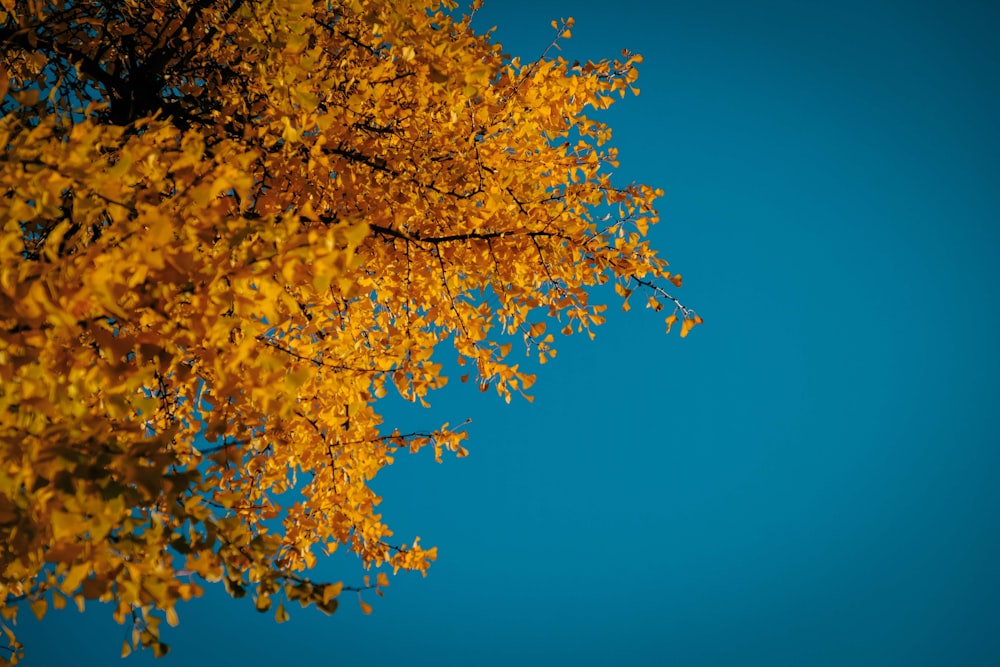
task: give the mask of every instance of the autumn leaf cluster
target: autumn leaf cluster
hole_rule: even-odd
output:
[[[667,305],[685,334],[701,320],[664,290],[680,283],[645,240],[658,190],[611,180],[618,159],[607,126],[589,116],[633,90],[640,56],[625,52],[620,59],[571,64],[551,49],[530,63],[509,56],[453,5],[416,0],[1,0],[0,22],[0,392],[0,607],[12,663],[21,655],[12,625],[25,605],[41,618],[49,608],[103,601],[134,630],[123,651],[145,645],[162,655],[159,624],[177,622],[176,604],[201,594],[205,582],[222,582],[235,598],[251,593],[257,607],[285,620],[289,600],[333,612],[343,591],[382,590],[387,569],[425,571],[437,553],[413,540],[395,541],[368,482],[401,451],[466,454],[461,427],[406,433],[384,425],[377,406],[388,391],[420,403],[446,382],[440,358],[456,356],[472,382],[509,400],[535,382],[511,353],[513,340],[543,363],[555,355],[553,332],[584,334],[603,321],[603,306],[590,303],[590,287],[611,282],[625,299],[638,289],[656,311]],[[354,552],[378,577],[352,587],[308,578],[318,556],[341,547]],[[568,38],[572,21],[555,22],[556,40]]]

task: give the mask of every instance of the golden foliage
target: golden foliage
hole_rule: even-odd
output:
[[[422,0],[186,0],[3,0],[0,15],[0,141],[5,147],[0,175],[0,532],[0,608],[14,663],[22,653],[10,627],[23,600],[40,619],[49,608],[95,600],[113,604],[115,618],[134,627],[123,653],[144,645],[162,655],[159,622],[177,623],[175,604],[201,594],[203,582],[222,582],[235,598],[251,592],[261,612],[276,604],[278,622],[288,619],[282,599],[334,612],[341,591],[382,590],[387,578],[353,588],[306,578],[317,554],[345,545],[369,567],[425,571],[437,553],[418,542],[393,546],[368,482],[401,450],[466,453],[460,428],[408,434],[383,430],[377,403],[390,389],[417,403],[446,382],[434,351],[449,341],[482,389],[492,387],[507,401],[535,380],[509,360],[510,336],[520,335],[542,364],[556,354],[543,317],[554,318],[565,335],[601,324],[603,307],[589,303],[587,287],[614,281],[623,297],[638,288],[674,303],[685,335],[700,319],[658,286],[674,277],[644,239],[658,191],[644,185],[614,186],[609,175],[618,163],[607,126],[586,116],[632,89],[640,56],[581,64],[545,56],[528,64],[507,56],[453,7]],[[569,37],[569,20],[555,24],[557,39]]]

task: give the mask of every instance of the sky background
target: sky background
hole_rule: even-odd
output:
[[[476,19],[516,56],[536,58],[552,38],[551,19],[573,16],[577,23],[562,53],[572,61],[617,56],[624,47],[642,54],[640,93],[599,116],[615,128],[620,184],[634,179],[666,190],[653,240],[686,283],[676,294],[706,319],[686,340],[664,335],[661,316],[638,307],[623,314],[611,289],[600,295],[611,315],[593,343],[579,335],[562,341],[558,358],[541,371],[533,403],[504,401],[456,382],[434,397],[431,411],[391,407],[387,416],[404,430],[472,419],[468,458],[434,465],[431,453],[400,458],[373,483],[400,542],[418,535],[441,554],[427,577],[398,575],[367,617],[347,593],[335,617],[293,607],[284,625],[217,590],[180,608],[181,625],[164,635],[173,652],[157,665],[673,665],[1000,665],[1000,437],[998,328],[1000,155],[1000,13],[987,2],[613,2],[489,0]],[[85,614],[52,611],[41,626],[26,612],[20,626],[30,665],[115,665],[125,631],[99,604]],[[357,583],[362,572],[347,558],[321,564],[316,577]],[[154,664],[150,653],[129,657],[130,665]]]

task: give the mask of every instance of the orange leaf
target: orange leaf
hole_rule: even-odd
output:
[[[682,338],[686,337],[691,330],[696,324],[694,319],[685,318],[682,322],[680,335]]]

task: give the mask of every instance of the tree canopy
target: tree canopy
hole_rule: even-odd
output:
[[[701,320],[664,289],[681,283],[645,239],[659,190],[611,180],[617,161],[609,127],[587,115],[636,90],[638,55],[587,63],[567,62],[552,48],[528,63],[507,55],[489,34],[477,33],[451,0],[1,0],[0,107],[0,515],[0,608],[12,663],[23,655],[12,624],[26,606],[40,618],[50,609],[101,600],[134,629],[122,652],[144,645],[162,655],[159,624],[177,622],[176,603],[199,595],[205,582],[222,582],[235,598],[247,595],[282,622],[289,600],[334,612],[342,591],[382,590],[389,570],[426,570],[437,554],[414,538],[398,542],[382,519],[369,481],[401,451],[466,454],[461,426],[417,434],[382,423],[378,401],[392,391],[423,405],[429,392],[445,384],[441,359],[457,357],[467,380],[508,400],[534,383],[511,350],[524,345],[540,364],[555,356],[553,332],[587,334],[604,320],[588,289],[611,282],[627,304],[633,290],[685,335]],[[318,555],[346,547],[377,574],[348,585],[308,578]],[[571,35],[569,19],[554,22],[554,45]]]

